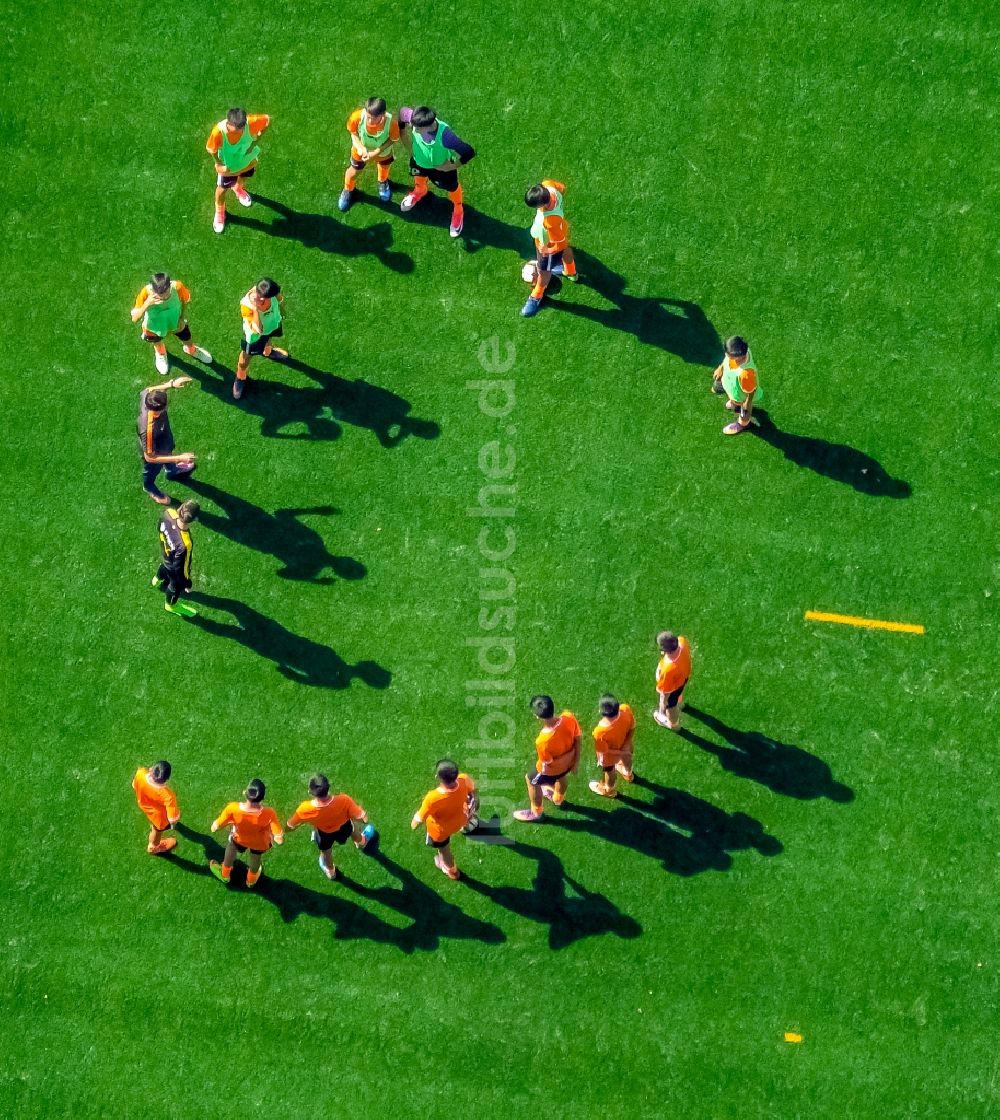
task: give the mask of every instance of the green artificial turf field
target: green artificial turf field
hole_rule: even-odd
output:
[[[251,8],[180,1],[146,8],[39,1],[5,6],[6,94],[0,119],[4,318],[0,418],[7,496],[3,507],[2,1022],[0,1116],[206,1117],[230,1106],[250,1116],[505,1117],[530,1109],[561,1117],[984,1117],[997,1114],[996,635],[990,595],[996,571],[995,337],[996,49],[986,3],[598,3],[560,6],[300,3]],[[153,269],[165,269],[192,288],[191,323],[216,365],[172,364],[198,383],[170,400],[177,445],[201,457],[192,490],[206,512],[195,530],[197,623],[169,617],[152,589],[158,509],[142,495],[133,428],[139,390],[160,380],[127,312]],[[353,210],[338,214],[348,112],[374,91],[394,105],[431,103],[479,153],[465,171],[466,233],[452,242],[441,196],[401,215],[406,161],[396,163],[392,205],[378,204],[369,171]],[[209,821],[257,775],[285,817],[317,768],[364,803],[382,833],[379,857],[343,852],[343,882],[326,882],[304,831],[270,854],[256,893],[211,878]],[[589,794],[590,746],[565,808],[540,826],[511,823],[536,730],[526,700],[542,690],[579,715],[587,738],[606,688],[637,709],[637,782],[615,803]],[[441,755],[453,755],[479,779],[513,846],[455,843],[464,882],[446,881],[408,824]],[[562,288],[532,322],[519,319],[530,218],[522,192],[544,175],[563,179],[583,283]],[[208,130],[232,103],[273,115],[249,211],[233,204],[225,235],[212,234]],[[230,400],[241,295],[265,273],[286,291],[288,367],[255,360],[245,401]],[[769,420],[760,433],[727,440],[708,376],[729,334],[747,335],[761,369]],[[175,856],[150,858],[129,782],[136,767],[169,757],[186,827]],[[696,662],[681,736],[653,724],[654,633],[667,626],[690,636]],[[805,621],[807,609],[923,625],[923,636]],[[484,678],[512,707],[476,707]]]

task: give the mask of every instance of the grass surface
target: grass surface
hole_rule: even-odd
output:
[[[204,1117],[238,1096],[246,1114],[299,1116],[324,1106],[377,1116],[507,1115],[542,1105],[557,1116],[978,1117],[996,1112],[995,633],[996,452],[988,383],[995,360],[996,66],[986,4],[579,4],[539,19],[504,1],[454,17],[439,6],[301,4],[246,13],[183,1],[127,15],[113,4],[8,6],[0,189],[5,200],[0,426],[6,473],[3,657],[3,1061],[0,1114]],[[514,454],[515,751],[498,749],[484,808],[519,799],[534,732],[526,698],[546,690],[591,728],[598,695],[609,687],[638,709],[637,784],[614,806],[589,796],[583,768],[560,820],[518,829],[514,848],[457,843],[465,884],[447,883],[407,824],[443,753],[486,770],[465,682],[476,679],[481,598],[500,586],[477,547],[481,448],[498,440]],[[199,452],[196,582],[205,622],[181,624],[145,585],[155,565],[155,510],[140,491],[132,428],[139,390],[159,379],[126,313],[149,271],[164,268],[190,285],[194,334],[218,360],[170,404],[179,446]],[[379,860],[344,854],[345,883],[327,884],[302,833],[270,856],[258,894],[223,890],[207,873],[210,819],[257,774],[286,813],[318,767],[362,801],[383,833]],[[394,104],[430,102],[480,153],[465,171],[467,234],[450,242],[442,200],[399,214],[406,167],[397,163],[393,206],[378,205],[371,179],[349,215],[336,214],[350,109],[375,90]],[[544,174],[562,178],[585,283],[564,289],[532,323],[518,319],[529,218],[522,190]],[[231,103],[273,114],[252,207],[213,235],[207,130]],[[292,366],[265,365],[240,408],[228,399],[241,295],[263,273],[284,285]],[[751,338],[773,421],[762,436],[726,441],[707,375],[732,332]],[[135,766],[169,756],[187,828],[175,859],[151,861],[128,783]],[[696,657],[684,737],[651,723],[654,632],[667,625],[691,636]],[[513,355],[514,410],[505,420],[485,416],[472,389],[488,340]],[[924,624],[923,638],[803,622],[807,608]]]

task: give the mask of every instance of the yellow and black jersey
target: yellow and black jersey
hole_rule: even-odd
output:
[[[191,534],[187,528],[181,529],[177,509],[168,508],[159,523],[159,536],[164,568],[172,572],[180,573],[190,581],[193,544]]]

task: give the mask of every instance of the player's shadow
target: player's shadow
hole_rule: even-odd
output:
[[[778,428],[768,414],[755,412],[760,425],[750,429],[756,436],[782,453],[784,457],[797,466],[804,467],[821,475],[850,486],[860,493],[872,496],[898,499],[911,497],[912,488],[906,481],[894,478],[874,458],[850,446],[784,431]]]
[[[189,623],[207,633],[237,642],[265,659],[273,661],[278,671],[289,680],[304,685],[338,690],[348,688],[356,679],[375,689],[387,689],[391,681],[391,672],[375,662],[366,660],[350,665],[331,648],[294,633],[240,601],[199,592],[192,595],[192,599],[202,605],[234,616],[235,622],[224,622],[201,613],[190,619]]]
[[[686,878],[708,871],[728,871],[733,865],[731,852],[753,850],[768,858],[780,854],[784,847],[778,839],[766,833],[761,822],[743,813],[731,814],[685,791],[656,784],[637,776],[634,784],[655,794],[651,803],[620,791],[615,808],[567,802],[561,815],[551,814],[549,820],[570,831],[589,832],[602,840],[627,847],[660,861],[666,871]]]
[[[642,932],[642,927],[602,894],[590,890],[567,873],[560,858],[547,848],[516,841],[503,850],[537,861],[537,871],[531,889],[506,885],[493,886],[463,873],[462,882],[469,888],[497,905],[519,916],[549,927],[549,947],[555,950],[562,949],[584,938],[612,934],[626,939],[637,938]]]
[[[335,577],[345,580],[363,579],[367,571],[364,565],[351,557],[334,555],[329,552],[320,534],[300,518],[312,516],[329,516],[341,512],[333,506],[322,506],[278,509],[272,514],[248,501],[191,475],[186,481],[192,490],[221,508],[222,515],[202,506],[198,523],[243,546],[275,557],[284,565],[276,572],[280,578],[324,584],[331,584]],[[334,576],[323,575],[328,569]]]
[[[824,760],[799,747],[777,741],[755,731],[744,731],[731,727],[715,717],[689,704],[685,710],[687,715],[695,717],[728,745],[719,745],[683,726],[676,734],[718,758],[724,769],[738,776],[752,780],[780,794],[803,800],[825,797],[837,802],[845,803],[854,800],[854,791],[848,786],[834,780],[830,767]]]
[[[414,261],[408,254],[392,249],[392,228],[387,220],[367,227],[354,227],[328,214],[297,211],[277,201],[255,193],[254,203],[269,209],[277,216],[270,223],[241,212],[230,212],[226,220],[235,225],[245,226],[265,234],[297,241],[305,248],[314,249],[347,257],[373,256],[394,272],[408,274],[414,272]]]

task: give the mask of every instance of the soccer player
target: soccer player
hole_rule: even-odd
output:
[[[157,476],[165,466],[167,479],[172,481],[190,474],[196,467],[194,452],[175,453],[175,445],[167,413],[167,390],[181,389],[192,382],[192,377],[182,376],[144,390],[140,396],[140,405],[137,420],[137,435],[143,462],[143,489],[152,500],[161,505],[168,505],[172,499],[157,486]]]
[[[554,272],[562,271],[567,279],[576,282],[577,274],[573,251],[569,244],[569,227],[565,218],[563,204],[564,184],[544,178],[540,183],[529,188],[525,195],[525,203],[537,211],[530,230],[536,249],[536,276],[534,286],[521,312],[522,317],[532,317],[538,313],[546,289]]]
[[[449,759],[442,759],[436,765],[437,786],[427,793],[411,821],[411,829],[417,829],[423,823],[426,828],[426,844],[435,850],[434,861],[436,866],[453,881],[461,877],[450,844],[451,837],[466,826],[476,804],[476,788],[471,776],[460,772],[456,763]]]
[[[280,821],[274,808],[264,807],[265,785],[258,777],[250,781],[241,801],[228,803],[211,825],[212,833],[226,825],[231,826],[222,862],[210,861],[211,873],[225,883],[230,882],[232,868],[238,854],[247,854],[247,888],[254,888],[262,873],[261,858],[271,847],[272,843],[283,844],[284,836]]]
[[[589,782],[590,790],[601,797],[617,798],[616,782],[619,774],[628,782],[633,781],[633,744],[635,725],[634,714],[628,704],[620,704],[616,697],[606,693],[599,701],[600,720],[593,732],[598,765],[603,769],[603,779]]]
[[[724,359],[712,373],[712,393],[727,396],[726,410],[737,413],[737,419],[724,426],[723,433],[727,435],[741,434],[752,424],[759,424],[752,416],[754,403],[759,405],[763,398],[763,392],[758,379],[756,367],[746,340],[738,335],[726,339]]]
[[[358,850],[364,850],[372,841],[376,831],[373,825],[369,823],[366,811],[344,792],[332,797],[328,778],[322,774],[317,774],[309,779],[308,789],[311,797],[299,805],[287,823],[287,831],[293,831],[302,824],[312,824],[312,837],[319,850],[319,866],[329,880],[336,879],[338,872],[333,860],[332,847],[334,843],[345,844],[350,838]],[[366,822],[364,829],[359,822]]]
[[[163,838],[163,833],[181,820],[176,795],[166,784],[171,776],[171,764],[166,761],[160,761],[148,768],[139,767],[131,783],[135,791],[138,805],[151,824],[147,847],[148,854],[164,854],[176,848],[177,842],[175,837]]]
[[[367,100],[363,109],[356,109],[348,118],[346,127],[351,137],[351,159],[344,178],[344,188],[339,196],[338,209],[345,213],[350,207],[358,175],[372,160],[376,163],[379,200],[387,203],[391,197],[391,188],[389,182],[390,169],[394,159],[394,146],[400,139],[399,122],[388,112],[384,98],[372,97]]]
[[[162,376],[169,371],[169,363],[165,341],[167,335],[173,333],[182,343],[184,353],[206,364],[212,363],[212,356],[208,351],[194,343],[185,313],[192,294],[181,281],[173,280],[166,273],[158,272],[153,274],[149,283],[142,288],[136,298],[131,314],[132,322],[138,322],[141,318],[141,338],[153,346],[155,367]]]
[[[225,119],[216,124],[211,131],[205,148],[213,158],[217,179],[215,198],[213,229],[217,233],[223,233],[226,218],[225,201],[226,191],[231,188],[241,206],[250,207],[252,200],[244,185],[244,181],[255,174],[260,148],[256,142],[271,123],[270,115],[248,115],[244,108],[230,108]]]
[[[655,680],[658,697],[658,709],[653,712],[653,718],[662,726],[677,731],[680,727],[680,714],[684,689],[691,675],[691,652],[688,640],[669,631],[659,632],[656,640],[661,656],[657,666]]]
[[[448,124],[438,118],[434,110],[425,105],[414,109],[402,107],[399,114],[400,122],[409,129],[402,133],[410,149],[410,171],[414,179],[414,189],[406,194],[400,204],[402,211],[408,212],[428,193],[428,182],[446,192],[454,207],[449,229],[451,237],[456,238],[461,234],[464,222],[463,191],[459,182],[457,168],[466,164],[476,156],[474,149],[458,137]]]
[[[579,722],[568,709],[556,717],[554,703],[550,696],[542,694],[532,697],[530,704],[531,710],[543,726],[535,741],[537,760],[534,774],[525,776],[530,805],[528,809],[516,810],[513,815],[516,820],[529,822],[541,820],[543,816],[543,796],[559,806],[564,801],[570,774],[577,769],[582,734]]]
[[[265,277],[246,293],[240,304],[244,336],[241,345],[232,392],[235,399],[239,400],[243,394],[248,375],[248,370],[251,358],[258,355],[279,360],[289,357],[287,351],[273,345],[272,338],[283,336],[283,319],[284,299],[279,285],[272,279]]]
[[[154,588],[163,588],[166,597],[164,606],[167,612],[185,617],[192,617],[199,612],[189,604],[179,602],[180,594],[188,592],[192,588],[191,569],[193,543],[190,531],[191,524],[198,518],[200,507],[198,501],[188,500],[177,507],[165,510],[158,527],[162,559],[159,567],[151,582]]]

